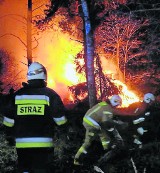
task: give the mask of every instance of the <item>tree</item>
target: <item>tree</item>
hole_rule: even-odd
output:
[[[96,89],[95,84],[94,67],[94,45],[93,36],[93,32],[90,21],[90,17],[89,15],[87,2],[85,0],[81,0],[82,9],[83,13],[84,29],[85,36],[84,37],[84,52],[86,68],[86,74],[88,90],[89,103],[90,107],[94,106],[96,102]]]
[[[32,15],[33,13],[34,15],[36,14],[36,10],[41,9],[43,5],[41,1],[38,4],[37,2],[33,3],[32,4],[32,0],[27,0],[27,7],[26,5],[27,16],[24,17],[23,15],[15,14],[9,14],[1,16],[0,15],[0,19],[5,18],[11,17],[15,20],[22,24],[22,28],[26,28],[22,31],[25,33],[25,39],[21,36],[17,34],[17,35],[12,33],[14,32],[10,31],[9,33],[5,33],[1,35],[0,34],[0,38],[3,37],[10,36],[14,37],[20,41],[20,43],[22,43],[26,51],[27,56],[26,54],[27,63],[28,65],[32,63],[33,59],[32,53],[34,48],[35,49],[38,45],[38,40],[40,39],[37,33],[37,27],[35,31],[35,29],[32,24],[35,16]],[[2,2],[3,4],[3,1]],[[35,8],[32,8],[33,7]],[[37,15],[36,16],[37,18]]]
[[[28,67],[32,62],[32,0],[28,0],[27,16],[27,53]]]
[[[141,38],[145,36],[146,35],[138,30],[142,29],[149,23],[145,21],[147,20],[143,20],[139,19],[139,21],[129,14],[125,14],[117,12],[117,13],[114,12],[109,14],[100,25],[100,26],[96,28],[95,35],[96,52],[99,54],[103,54],[104,57],[108,59],[113,59],[116,65],[116,74],[121,74],[121,71],[123,71],[124,78],[125,80],[126,72],[126,64],[133,58],[137,56],[143,56],[147,54],[148,53],[144,50],[140,49],[142,42]]]
[[[7,51],[3,49],[0,49],[0,80],[0,84],[1,92],[5,93],[8,92],[11,87],[14,87],[16,89],[20,87],[21,87],[21,85],[20,81],[23,80],[24,80],[25,76],[24,74],[25,70],[24,68],[22,69],[20,67],[21,65],[15,57],[11,56],[11,54]],[[22,70],[18,70],[19,69],[20,69]]]
[[[156,18],[158,20],[158,3],[156,0],[152,3],[151,1],[147,2],[141,1],[136,1],[116,0],[112,1],[100,0],[87,0],[86,4],[88,8],[88,13],[90,21],[90,25],[92,30],[94,45],[93,43],[94,57],[97,53],[99,55],[100,59],[104,58],[109,57],[115,61],[118,75],[124,77],[126,82],[130,81],[132,77],[136,77],[132,70],[132,64],[140,64],[145,62],[141,60],[144,60],[149,63],[154,59],[150,57],[155,56],[155,52],[153,55],[154,48],[152,47],[158,48],[159,41],[155,39],[159,29],[158,22],[154,23]],[[56,14],[60,15],[61,14],[66,16],[65,20],[60,21],[60,26],[64,32],[68,32],[72,35],[77,29],[70,27],[76,20],[75,25],[79,25],[78,29],[83,31],[84,35],[85,35],[84,25],[81,26],[81,21],[79,16],[84,17],[81,4],[81,0],[79,4],[76,0],[59,1],[51,0],[51,4],[45,12],[46,16],[44,20],[37,21],[40,27],[45,24],[49,25]],[[153,29],[149,30],[150,25],[152,20],[152,26],[157,24],[158,28],[157,26],[153,33]],[[139,77],[144,78],[145,76],[141,76],[146,73],[143,69],[143,73],[138,74]],[[151,21],[151,14],[155,14]],[[95,75],[96,71],[95,66],[93,75]],[[149,43],[151,36],[153,41]],[[79,38],[83,41],[87,41],[81,38]],[[155,69],[152,74],[156,73]],[[141,64],[138,68],[142,68]],[[76,37],[77,41],[80,39]],[[146,65],[145,71],[148,67]],[[154,40],[154,46],[152,46]],[[136,72],[138,73],[138,69]],[[122,73],[122,75],[118,74]]]
[[[82,12],[84,27],[84,53],[86,68],[86,75],[88,91],[89,103],[90,107],[92,107],[96,102],[96,93],[95,84],[94,67],[94,46],[93,35],[93,31],[91,26],[89,13],[88,9],[88,5],[86,1],[84,0],[82,0],[80,4],[79,4],[82,8]],[[50,19],[60,7],[65,6],[67,5],[67,7],[70,6],[65,3],[62,2],[64,1],[55,1],[51,0],[51,5],[49,10],[48,11],[46,20]],[[40,24],[44,23],[42,22],[38,23]],[[69,3],[70,4],[70,1],[66,1]]]

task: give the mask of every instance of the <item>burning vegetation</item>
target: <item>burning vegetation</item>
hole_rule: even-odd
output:
[[[114,94],[119,94],[123,99],[122,108],[134,107],[137,102],[141,102],[144,93],[151,92],[157,96],[160,95],[159,85],[160,81],[160,61],[159,57],[160,53],[159,24],[159,6],[159,2],[155,0],[151,2],[133,1],[120,0],[112,1],[89,0],[87,1],[92,29],[94,42],[94,62],[93,62],[97,102],[105,100]],[[88,88],[86,78],[87,71],[86,62],[88,61],[85,50],[86,41],[84,35],[84,26],[81,5],[78,0],[56,1],[51,1],[45,0],[45,5],[41,5],[35,1],[32,7],[36,9],[40,6],[39,10],[35,12],[32,22],[33,36],[32,34],[33,50],[33,61],[38,61],[46,66],[48,73],[48,86],[54,89],[61,97],[66,107],[66,113],[67,117],[70,121],[68,128],[61,136],[57,130],[55,136],[55,158],[54,163],[56,166],[56,171],[60,173],[65,172],[69,173],[78,171],[91,173],[94,172],[93,166],[104,153],[99,143],[95,141],[91,150],[97,151],[95,155],[89,154],[90,162],[78,170],[73,165],[73,158],[84,137],[85,132],[82,123],[83,116],[89,107]],[[159,102],[151,108],[151,115],[148,120],[149,131],[148,135],[144,135],[142,141],[145,143],[141,149],[131,143],[134,129],[132,125],[125,131],[122,130],[122,134],[126,142],[126,151],[120,156],[108,164],[104,162],[102,167],[105,172],[116,173],[149,172],[159,173],[160,169],[159,159],[159,143],[160,139],[159,114]],[[6,94],[12,86],[16,91],[25,80],[27,66],[26,49],[17,47],[14,55],[8,53],[3,49],[0,50],[0,67],[1,73],[0,82],[1,94]],[[0,168],[4,173],[11,172],[15,172],[16,166],[16,154],[13,146],[11,149],[5,138],[3,131],[3,127],[1,126],[0,133],[2,152],[1,166]],[[21,31],[20,39],[27,37]],[[15,6],[13,9],[20,11]],[[1,35],[4,39],[5,34]],[[7,43],[6,39],[3,43]],[[3,103],[0,107],[3,108]],[[22,3],[18,1],[18,4]]]

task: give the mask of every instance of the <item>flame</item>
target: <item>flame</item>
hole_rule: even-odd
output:
[[[54,17],[54,30],[48,30],[44,33],[39,33],[41,40],[37,35],[38,45],[34,50],[33,48],[33,53],[34,61],[38,61],[44,65],[47,69],[48,74],[48,78],[47,82],[49,87],[55,90],[61,96],[62,100],[74,101],[74,99],[68,90],[67,86],[77,85],[75,84],[81,83],[87,81],[83,75],[76,72],[76,68],[74,63],[75,57],[82,49],[82,43],[74,40],[74,38],[70,39],[73,36],[62,33],[59,27],[59,21],[66,20],[59,15],[56,17]],[[123,100],[122,106],[127,106],[130,104],[139,100],[137,96],[131,91],[129,91],[126,85],[120,81],[114,80],[115,85],[119,86],[119,88],[122,88],[121,92],[121,96]],[[107,66],[107,72],[110,78],[114,78],[115,74],[113,69],[115,69],[115,64],[110,61],[104,62],[105,57],[101,57],[105,73],[106,68]],[[15,6],[15,2],[11,4],[12,3],[7,3],[5,6],[1,6],[1,11],[5,12],[5,14],[10,13],[8,12],[6,13],[6,9],[10,11],[11,10],[18,12],[19,4],[18,0]],[[19,49],[19,43],[16,42],[16,47],[14,47],[15,54],[19,62],[20,57],[24,57],[24,50],[22,53],[23,47]],[[11,32],[10,29],[11,27],[13,31],[17,30],[17,25],[13,24],[13,20],[7,20],[7,25],[7,29],[6,33]],[[34,15],[39,13],[42,9],[47,7],[44,6],[36,12],[34,12]],[[85,98],[87,93],[79,97],[79,99]],[[23,4],[24,11],[26,11],[26,6],[21,1],[21,5]],[[79,59],[80,64],[84,64],[84,61],[81,59]],[[18,23],[19,28],[23,28],[20,23]],[[6,18],[4,18],[2,23],[6,22]],[[4,42],[2,41],[3,44],[7,42],[6,37]],[[23,32],[18,29],[18,34]],[[24,65],[22,63],[22,69],[24,69]],[[13,6],[14,4],[14,8],[9,8],[9,7]],[[22,38],[27,36],[25,35],[21,36]],[[16,13],[12,11],[12,14]],[[22,9],[20,13],[21,16]],[[8,43],[11,41],[9,39]],[[11,42],[15,42],[14,40]],[[12,45],[8,47],[12,47]],[[43,1],[49,1],[45,0]],[[14,39],[16,38],[11,38]]]
[[[140,100],[138,96],[132,91],[130,91],[126,85],[127,84],[125,84],[122,82],[118,80],[113,80],[114,84],[119,88],[121,88],[120,93],[121,94],[119,94],[122,99],[122,106],[120,107],[127,107],[131,104],[137,102],[141,101]]]
[[[69,38],[72,37],[59,31],[59,32],[53,35],[53,33],[48,33],[48,36],[43,39],[44,43],[39,45],[38,50],[39,48],[39,53],[35,59],[36,62],[36,59],[43,64],[46,68],[48,73],[48,77],[47,81],[48,87],[52,88],[53,89],[61,96],[62,100],[67,99],[70,97],[70,93],[68,90],[68,86],[76,85],[77,84],[85,81],[86,80],[84,76],[83,75],[76,72],[76,66],[74,62],[76,56],[82,49],[82,44],[73,40]]]
[[[63,33],[62,32],[59,27],[59,21],[65,20],[64,18],[56,15],[54,18],[54,30],[48,30],[44,33],[38,32],[39,35],[35,37],[38,41],[38,45],[36,47],[37,41],[35,43],[35,49],[33,49],[33,54],[34,60],[39,62],[43,64],[47,68],[48,76],[48,86],[58,92],[58,94],[64,99],[66,98],[73,102],[73,98],[68,91],[66,87],[87,81],[83,75],[76,72],[76,68],[74,63],[75,57],[82,49],[82,45],[80,42],[76,41],[68,35]],[[12,29],[14,35],[20,35],[23,41],[26,37],[24,30],[19,30],[24,28],[24,24],[20,22],[18,17],[17,20],[13,20],[13,18],[6,18],[8,15],[5,14],[18,14],[16,17],[20,15],[26,15],[26,3],[23,1],[12,1],[8,2],[4,1],[5,5],[0,5],[1,14],[4,14],[7,16],[1,19],[2,26],[6,26],[6,20],[7,22],[7,27],[1,27],[1,32],[8,33],[12,33],[11,30]],[[8,47],[10,52],[14,52],[14,53],[17,58],[19,64],[20,61],[24,62],[24,58],[26,53],[23,46],[19,43],[19,39],[12,37],[3,37],[1,43],[1,47]],[[128,90],[127,86],[123,83],[117,80],[114,80],[114,84],[122,88],[121,92],[121,96],[123,100],[123,106],[126,106],[134,102],[139,101],[139,99],[133,92]],[[114,62],[109,61],[104,62],[105,57],[101,57],[103,60],[103,66],[109,70],[110,70],[109,75],[113,79],[115,74],[111,71],[115,68]],[[42,14],[39,12],[43,12],[43,8],[47,8],[45,5],[41,8],[37,8],[34,11],[34,17],[37,14]],[[49,0],[44,0],[39,2],[33,3],[36,7],[40,6],[42,2],[46,3]],[[24,65],[23,63],[20,69],[24,70]],[[22,76],[25,76],[26,72],[25,70]],[[78,60],[83,64],[83,60]],[[25,80],[21,76],[18,78]],[[16,45],[10,44],[14,42]],[[86,96],[81,96],[82,99]]]
[[[48,72],[48,86],[56,90],[60,95],[65,103],[73,103],[74,101],[74,97],[67,89],[68,86],[72,86],[82,82],[83,82],[87,81],[83,75],[76,72],[76,66],[74,62],[76,54],[81,50],[81,47],[77,44],[76,46],[75,42],[73,47],[73,43],[69,40],[69,37],[67,37],[63,34],[60,38],[57,42],[56,46],[54,46],[50,44],[47,46],[49,54],[48,56],[49,56],[46,60],[45,64],[48,64],[47,68]],[[129,90],[125,83],[121,82],[123,81],[113,79],[115,75],[115,72],[111,69],[109,70],[103,70],[105,74],[107,74],[115,85],[117,86],[120,92],[120,95],[122,99],[122,106],[120,107],[127,107],[131,104],[140,100],[138,96],[132,91]],[[78,97],[78,99],[82,100],[87,96],[87,92],[85,94]],[[81,64],[84,64],[84,61],[81,59],[79,60]],[[58,52],[54,51],[58,49]]]

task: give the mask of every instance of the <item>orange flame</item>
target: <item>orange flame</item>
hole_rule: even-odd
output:
[[[74,63],[75,58],[76,54],[82,50],[82,44],[73,40],[70,39],[70,36],[59,31],[56,32],[59,32],[53,35],[53,31],[52,33],[48,33],[48,36],[41,40],[45,40],[44,43],[40,44],[38,48],[39,50],[37,56],[39,61],[43,64],[44,64],[47,70],[48,74],[48,78],[47,83],[48,83],[48,87],[53,88],[61,97],[63,99],[69,98],[69,95],[68,86],[76,85],[77,84],[85,81],[85,77],[80,74],[79,75],[76,71],[76,67]],[[33,59],[36,61],[37,58]]]
[[[40,58],[42,62],[46,66],[48,73],[48,86],[54,89],[58,92],[62,99],[62,100],[66,100],[69,102],[73,102],[73,98],[67,87],[75,85],[86,81],[85,77],[81,74],[76,73],[76,67],[74,63],[75,57],[82,49],[82,45],[80,43],[73,41],[75,40],[70,40],[70,36],[66,35],[62,33],[58,33],[58,37],[53,38],[54,42],[50,42],[47,38],[47,43],[46,47],[41,47],[40,54],[38,57],[43,57],[41,58]],[[121,96],[123,101],[122,106],[122,107],[126,107],[135,102],[139,101],[139,100],[138,96],[128,89],[126,85],[120,81],[116,80],[113,80],[114,84],[119,87],[121,92],[120,96]],[[111,68],[106,71],[110,73],[109,75],[111,79],[114,77],[114,73]],[[83,96],[79,98],[82,99],[86,96]],[[45,60],[44,57],[48,57]],[[83,62],[79,61],[81,62],[79,63],[85,63]]]
[[[126,85],[120,81],[118,80],[113,80],[113,83],[119,88],[121,88],[120,93],[120,95],[122,99],[122,106],[120,107],[127,107],[131,104],[137,102],[141,101],[140,100],[138,96],[136,96],[136,94],[132,91],[130,91]]]

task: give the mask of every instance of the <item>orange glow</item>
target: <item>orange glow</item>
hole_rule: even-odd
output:
[[[56,37],[56,44],[52,45],[52,43],[47,42],[47,50],[43,50],[46,52],[49,52],[46,59],[45,60],[44,65],[45,63],[47,68],[48,74],[48,86],[52,88],[58,92],[62,98],[62,100],[66,103],[72,103],[74,102],[74,98],[70,92],[69,92],[67,87],[75,85],[86,81],[85,77],[83,75],[76,72],[76,66],[74,63],[75,57],[77,53],[81,51],[82,47],[83,46],[78,43],[72,42],[67,35],[63,34],[64,33],[59,33],[59,35],[58,40]],[[124,83],[119,80],[114,80],[112,79],[116,76],[116,72],[111,69],[114,69],[114,64],[110,66],[110,70],[103,70],[106,75],[107,73],[107,75],[118,88],[120,92],[120,95],[122,99],[122,107],[127,107],[131,104],[135,102],[138,102],[139,100],[138,96],[128,89],[128,88]],[[78,96],[78,99],[82,100],[84,98],[88,95],[86,93],[83,95]],[[79,62],[83,65],[84,61],[80,58]],[[41,59],[42,62],[45,59]],[[114,62],[110,62],[111,65]],[[107,62],[103,62],[101,63],[105,63]]]
[[[48,73],[48,77],[47,84],[48,82],[48,87],[53,88],[60,95],[62,99],[65,99],[70,97],[69,95],[68,86],[76,85],[77,84],[85,81],[85,77],[81,74],[76,73],[76,65],[74,64],[75,56],[80,52],[82,48],[82,44],[80,44],[80,43],[70,39],[70,36],[66,35],[59,31],[56,31],[59,33],[55,34],[51,33],[47,37],[43,38],[46,39],[46,45],[40,45],[38,49],[39,55],[37,55],[37,58],[35,57],[34,61],[38,61],[43,64],[46,68]],[[50,37],[52,37],[52,41],[51,42]]]
[[[64,74],[66,79],[73,84],[75,84],[79,83],[78,80],[79,80],[78,75],[77,73],[76,75],[75,66],[73,63],[67,63],[65,66],[65,74]]]
[[[120,81],[118,80],[113,80],[113,83],[119,88],[121,88],[120,93],[120,95],[122,99],[122,106],[120,107],[127,107],[131,104],[137,102],[141,101],[140,100],[138,96],[135,96],[137,95],[133,93],[135,92],[130,91],[126,85]]]
[[[76,72],[76,68],[74,62],[76,55],[83,49],[82,42],[77,42],[77,38],[73,38],[71,35],[63,34],[59,26],[59,21],[65,20],[65,17],[60,15],[55,15],[53,22],[53,29],[49,29],[44,32],[39,32],[33,25],[33,31],[38,34],[36,35],[33,34],[33,55],[34,61],[37,61],[41,63],[46,67],[48,74],[48,87],[53,89],[61,96],[62,100],[74,101],[74,99],[66,87],[87,81],[83,75]],[[20,37],[20,39],[26,42],[26,30],[23,29],[26,28],[25,17],[23,20],[23,16],[27,17],[26,16],[27,12],[26,1],[13,0],[15,1],[4,1],[2,5],[0,6],[1,14],[6,17],[1,18],[1,26],[0,31],[1,35],[6,33],[10,33]],[[27,66],[23,64],[27,64],[26,53],[26,48],[18,38],[8,36],[1,38],[0,46],[6,48],[13,53],[13,54],[17,59],[17,64],[20,64],[16,70],[20,69],[15,73],[19,75],[17,78],[21,80],[19,83],[26,80],[25,78],[26,76]],[[121,95],[123,102],[123,106],[127,106],[132,103],[140,100],[133,92],[128,90],[127,86],[118,80],[114,80],[115,85],[120,87]],[[106,75],[106,66],[108,75],[112,80],[118,74],[112,69],[116,69],[116,65],[112,62],[105,59],[107,58],[102,56],[102,66]],[[33,6],[33,12],[33,16],[36,16],[36,14],[41,14],[46,7],[45,5],[48,0],[43,0],[41,1],[34,1]],[[84,64],[83,59],[79,59],[80,64]],[[79,99],[83,99],[87,93],[83,96],[79,96]],[[14,16],[8,16],[8,14],[17,14]],[[8,81],[5,76],[4,82]],[[72,26],[76,28],[76,24]],[[15,75],[11,78],[15,79]],[[17,81],[11,80],[15,83]],[[40,6],[42,8],[36,8]],[[13,20],[14,17],[17,20]],[[15,69],[15,66],[11,68]],[[79,29],[77,32],[80,33]],[[38,40],[38,45],[36,44]]]

